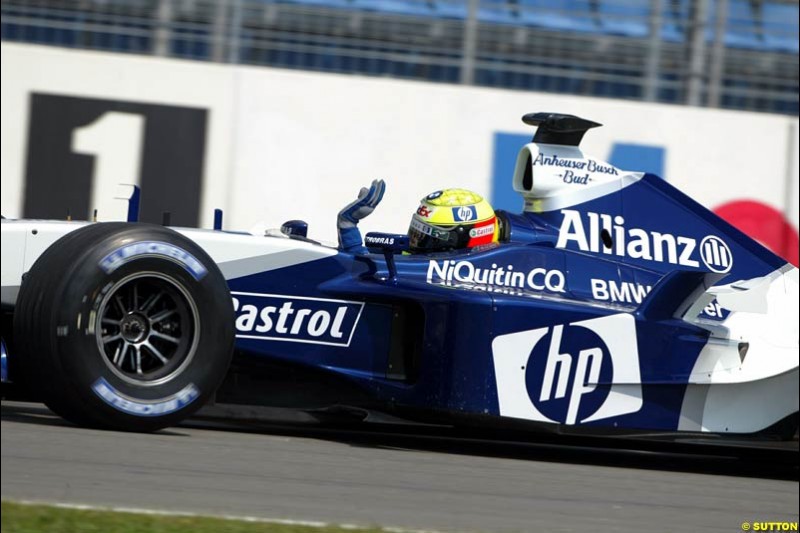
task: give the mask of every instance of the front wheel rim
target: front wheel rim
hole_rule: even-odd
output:
[[[139,386],[155,386],[171,381],[185,370],[193,358],[197,349],[199,336],[199,315],[196,304],[184,286],[172,278],[158,272],[139,272],[125,277],[114,283],[105,293],[96,315],[95,334],[99,351],[106,366],[118,377],[128,383]]]

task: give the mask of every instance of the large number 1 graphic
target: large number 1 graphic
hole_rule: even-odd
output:
[[[173,225],[197,226],[203,184],[208,110],[203,108],[51,94],[31,93],[23,203],[23,216],[30,218],[63,218],[68,210],[76,220],[85,220],[97,208],[99,220],[124,220],[128,211],[124,201],[114,200],[114,196],[126,196],[129,191],[118,188],[118,184],[138,184],[142,189],[140,221],[158,223],[164,212],[170,212]]]
[[[127,209],[126,205],[115,198],[119,193],[119,184],[140,185],[140,174],[144,136],[145,116],[138,114],[110,111],[103,114],[90,124],[76,128],[72,131],[71,148],[73,153],[94,156],[94,165],[92,179],[93,184],[90,207],[97,209],[102,220],[125,220]]]

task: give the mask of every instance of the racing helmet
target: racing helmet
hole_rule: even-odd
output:
[[[424,197],[412,218],[409,230],[409,243],[411,252],[429,252],[468,248],[498,242],[498,222],[493,208],[483,197],[469,190],[455,188],[436,191]]]

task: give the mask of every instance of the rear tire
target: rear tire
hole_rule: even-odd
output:
[[[212,396],[228,371],[234,340],[234,315],[227,283],[212,259],[193,241],[168,228],[145,224],[103,223],[83,227],[59,239],[42,254],[24,278],[15,308],[14,327],[18,355],[16,373],[55,413],[79,425],[119,430],[150,431],[173,425],[196,411]]]

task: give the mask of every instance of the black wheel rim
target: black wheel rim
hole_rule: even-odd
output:
[[[125,277],[112,285],[105,294],[98,310],[95,329],[98,347],[105,362],[112,372],[125,381],[138,385],[157,385],[172,380],[187,367],[196,350],[198,337],[198,312],[194,301],[184,287],[174,279],[155,272],[142,272]]]

